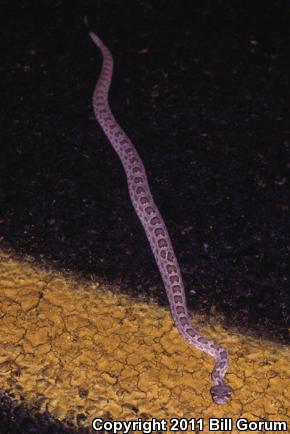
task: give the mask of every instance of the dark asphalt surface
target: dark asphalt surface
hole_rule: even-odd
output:
[[[1,0],[1,90],[0,227],[2,248],[15,250],[19,256],[30,255],[59,269],[72,270],[86,277],[94,276],[112,284],[118,290],[143,293],[167,305],[165,292],[142,228],[130,204],[125,177],[120,162],[94,119],[91,104],[91,97],[100,67],[100,55],[88,37],[83,19],[86,14],[92,29],[102,37],[115,57],[115,72],[110,101],[114,114],[137,148],[145,164],[153,194],[168,227],[184,277],[190,308],[220,318],[230,327],[283,342],[289,341],[289,260],[290,253],[289,222],[290,121],[289,95],[290,89],[290,2],[281,0],[269,2],[233,0],[165,1],[59,1],[17,2]],[[46,431],[23,430],[20,423],[19,431],[13,425],[13,433]]]

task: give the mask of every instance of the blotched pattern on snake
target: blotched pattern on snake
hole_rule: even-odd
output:
[[[228,356],[225,349],[213,341],[201,335],[192,325],[187,307],[183,283],[180,270],[166,226],[151,194],[144,166],[141,159],[132,143],[120,126],[111,111],[108,100],[108,96],[113,72],[113,59],[110,51],[95,33],[90,32],[90,37],[102,53],[102,68],[93,95],[93,107],[96,118],[119,157],[126,173],[130,197],[134,208],[145,231],[162,278],[170,305],[172,316],[181,336],[191,345],[211,355],[215,360],[215,366],[212,372],[213,387],[211,389],[213,400],[218,404],[223,404],[227,402],[232,394],[232,390],[226,383],[224,377],[228,368]]]

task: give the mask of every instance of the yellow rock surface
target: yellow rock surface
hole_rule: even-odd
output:
[[[97,417],[112,420],[165,419],[169,422],[170,418],[203,418],[205,434],[209,432],[209,418],[233,418],[233,433],[239,432],[235,426],[238,417],[254,421],[287,421],[289,430],[290,351],[287,347],[225,330],[217,324],[206,326],[200,317],[193,316],[193,321],[204,334],[222,344],[229,350],[230,360],[229,383],[234,390],[233,398],[228,405],[218,406],[212,402],[209,390],[211,386],[210,375],[214,361],[205,354],[188,346],[179,335],[173,323],[168,309],[120,294],[115,294],[95,283],[82,281],[73,276],[37,266],[35,262],[18,260],[8,253],[0,252],[0,388],[18,399],[22,396],[29,407],[34,408],[37,404],[41,411],[47,410],[55,417],[61,420],[68,419],[77,426],[77,416],[82,414],[82,426],[90,426],[93,419]]]

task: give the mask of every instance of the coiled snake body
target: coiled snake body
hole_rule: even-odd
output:
[[[102,53],[103,62],[101,71],[93,95],[93,107],[96,118],[119,157],[126,173],[130,197],[135,210],[142,224],[161,275],[166,291],[174,321],[182,337],[191,345],[211,355],[215,360],[215,366],[212,373],[213,386],[211,390],[213,400],[218,404],[225,404],[229,399],[233,390],[226,383],[224,378],[228,367],[228,357],[225,349],[213,341],[203,336],[192,326],[186,303],[184,288],[180,270],[165,224],[150,191],[144,166],[133,144],[118,124],[111,111],[108,100],[108,96],[113,70],[113,59],[110,51],[95,33],[90,32],[90,37]]]

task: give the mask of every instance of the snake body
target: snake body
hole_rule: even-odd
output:
[[[93,95],[93,107],[96,118],[120,159],[126,174],[130,198],[136,213],[144,229],[163,281],[169,302],[173,319],[182,337],[191,345],[211,355],[215,360],[215,364],[212,374],[213,385],[211,389],[212,398],[218,404],[225,404],[229,399],[233,390],[226,383],[224,377],[228,368],[228,356],[226,350],[215,342],[201,335],[192,325],[187,307],[183,283],[180,270],[165,223],[153,199],[149,186],[144,165],[133,144],[117,122],[109,106],[108,97],[113,71],[113,58],[110,51],[95,33],[90,32],[90,37],[102,53],[102,67]]]

